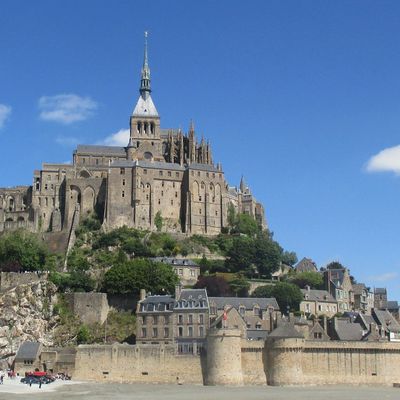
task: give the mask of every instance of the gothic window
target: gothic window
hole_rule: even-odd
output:
[[[140,145],[140,141],[137,141],[137,147],[141,146]]]
[[[45,201],[45,205],[48,206],[48,199],[46,196]]]
[[[151,130],[151,134],[154,134],[155,132],[155,124],[153,123],[152,122],[150,126]]]
[[[140,133],[141,131],[141,124],[139,121],[137,124],[137,132]]]
[[[204,189],[205,187],[204,183],[201,184],[201,189]]]

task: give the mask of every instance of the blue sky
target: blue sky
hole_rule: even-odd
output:
[[[228,181],[237,185],[243,173],[257,198],[265,205],[268,222],[277,239],[285,248],[314,259],[320,267],[332,260],[338,260],[349,267],[358,280],[372,286],[387,286],[392,299],[400,299],[400,235],[400,107],[400,3],[396,1],[192,1],[71,1],[67,2],[3,0],[0,6],[0,187],[31,183],[33,170],[40,168],[42,162],[62,162],[71,160],[71,154],[76,143],[114,143],[123,136],[138,95],[139,77],[143,51],[143,31],[150,30],[149,50],[153,95],[164,128],[181,127],[186,130],[192,117],[198,132],[211,140],[215,160],[221,161]]]

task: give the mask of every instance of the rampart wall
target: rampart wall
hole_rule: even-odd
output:
[[[4,291],[20,285],[31,284],[37,282],[41,280],[47,279],[47,273],[35,272],[24,272],[20,273],[16,272],[0,272],[0,291]]]

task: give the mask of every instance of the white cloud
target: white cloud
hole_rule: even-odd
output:
[[[57,143],[64,146],[74,146],[78,144],[79,143],[79,139],[74,137],[63,136],[59,136],[55,139],[56,143]]]
[[[9,117],[11,113],[12,109],[11,107],[4,104],[0,104],[0,129],[3,128],[4,125],[6,121]]]
[[[129,141],[130,135],[130,130],[128,129],[122,129],[117,132],[108,136],[103,140],[99,143],[102,144],[112,146],[127,146]]]
[[[97,103],[89,97],[83,97],[73,94],[61,94],[53,96],[42,96],[39,100],[40,118],[47,121],[53,121],[68,124],[79,121],[85,120],[93,115],[94,112],[97,108]]]
[[[366,166],[366,170],[369,172],[393,172],[400,175],[400,145],[396,145],[398,146],[391,147],[384,149],[369,159]]]
[[[398,277],[398,273],[394,272],[388,272],[379,275],[371,276],[370,279],[372,281],[380,282],[384,282],[392,280],[397,278]]]

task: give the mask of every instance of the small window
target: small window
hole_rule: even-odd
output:
[[[201,326],[199,328],[199,335],[200,337],[204,337],[204,328],[205,327]]]
[[[158,199],[158,203],[160,206],[161,202],[161,201],[162,200]]]
[[[178,192],[175,192],[175,198],[179,197],[178,196]]]
[[[201,314],[199,316],[199,323],[202,324],[204,323],[204,316],[205,315]]]
[[[178,324],[183,324],[183,315],[178,315]]]
[[[126,197],[125,196],[125,192],[123,190],[121,194],[122,198]]]
[[[163,176],[163,171],[160,170],[159,172],[159,176]]]
[[[200,176],[200,171],[198,171],[197,174],[197,176]]]
[[[146,200],[149,200],[149,196],[150,195],[146,194]]]
[[[164,329],[164,338],[168,338],[169,336],[169,328],[167,327],[165,328]]]
[[[193,337],[193,327],[189,326],[191,327],[188,327],[188,335],[189,337]]]
[[[156,338],[158,335],[158,329],[157,328],[153,328],[153,338]]]
[[[125,174],[125,168],[120,168],[120,174],[123,175]]]
[[[97,158],[95,161],[96,165],[98,165],[99,164],[99,160]]]
[[[48,190],[48,184],[46,182],[45,186],[45,190]]]
[[[158,316],[153,316],[153,322],[154,324],[158,324]]]
[[[168,176],[171,177],[171,171],[168,171]]]
[[[164,185],[164,181],[163,180],[161,186],[164,187],[165,183]]]
[[[199,210],[199,214],[202,214],[202,210],[200,208]]]
[[[169,324],[170,321],[169,316],[165,316],[164,319],[165,324]]]
[[[178,335],[179,337],[183,337],[183,327],[179,327],[178,330]]]
[[[142,338],[146,338],[147,334],[147,332],[146,328],[142,328],[142,330],[141,334]]]
[[[143,172],[143,174],[147,174],[147,169],[144,169]]]
[[[176,172],[176,177],[179,177],[179,172]]]
[[[124,178],[122,181],[122,185],[125,186],[126,182],[126,181]]]
[[[161,196],[165,195],[164,194],[163,190],[162,192],[161,190]]]
[[[193,324],[193,315],[191,314],[189,314],[188,318],[188,322],[189,324]]]
[[[171,200],[171,205],[173,205],[173,200]]]

